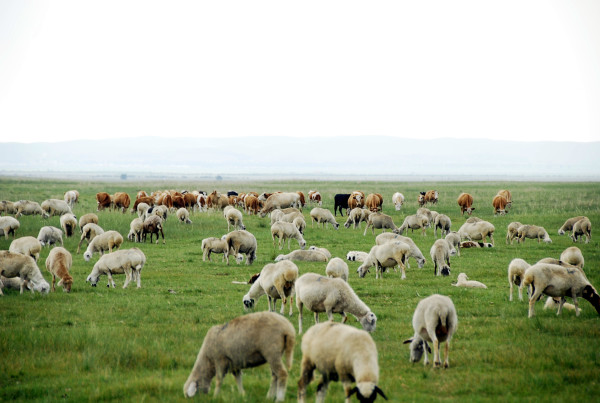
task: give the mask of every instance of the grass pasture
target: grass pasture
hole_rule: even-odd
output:
[[[377,329],[372,335],[379,349],[380,385],[391,401],[593,401],[600,391],[600,317],[587,301],[580,299],[581,315],[565,310],[561,316],[543,309],[543,301],[536,304],[536,318],[527,319],[527,302],[508,301],[507,265],[517,256],[531,263],[545,257],[558,257],[564,249],[574,244],[567,236],[557,236],[557,230],[569,216],[587,215],[595,226],[600,222],[600,183],[449,182],[423,183],[366,182],[142,183],[121,182],[117,183],[0,179],[0,200],[30,199],[40,203],[47,198],[61,198],[68,189],[79,189],[81,200],[74,210],[77,216],[96,211],[95,193],[125,191],[134,199],[137,190],[182,189],[256,191],[319,190],[324,198],[323,206],[333,211],[333,195],[359,189],[366,193],[377,192],[384,196],[384,213],[391,215],[397,226],[418,208],[416,200],[419,190],[438,189],[440,204],[427,207],[450,216],[454,231],[465,221],[456,203],[457,195],[465,190],[474,196],[475,215],[496,225],[495,248],[462,250],[462,257],[451,257],[451,277],[434,277],[429,250],[434,241],[433,230],[428,228],[426,237],[409,232],[427,259],[425,267],[419,270],[413,260],[405,281],[393,271],[376,282],[373,271],[361,280],[355,272],[359,263],[349,262],[351,286],[378,317]],[[225,234],[228,226],[220,212],[192,213],[192,225],[183,225],[172,215],[165,223],[166,244],[134,244],[126,240],[121,248],[140,247],[148,258],[142,273],[142,288],[121,289],[125,276],[115,275],[116,289],[106,288],[106,277],[101,277],[97,289],[84,282],[99,256],[86,263],[81,254],[76,256],[78,237],[65,239],[65,246],[73,255],[73,290],[69,295],[60,291],[43,295],[7,290],[0,301],[0,400],[43,401],[184,401],[182,387],[192,367],[206,331],[210,327],[245,313],[241,299],[250,287],[231,283],[247,280],[281,252],[272,247],[269,219],[243,215],[246,226],[258,239],[257,261],[251,266],[222,263],[218,254],[213,262],[202,262],[201,239]],[[436,292],[452,297],[460,320],[450,351],[450,369],[443,370],[410,363],[408,347],[401,342],[413,335],[411,317],[419,300]],[[333,255],[344,258],[348,250],[370,251],[375,236],[362,230],[310,227],[309,206],[303,210],[308,224],[305,234],[307,244],[329,248]],[[271,379],[267,365],[244,371],[245,396],[239,396],[233,376],[226,376],[219,397],[200,395],[195,400],[263,402]],[[545,226],[554,243],[540,244],[533,240],[511,245],[505,243],[506,227],[512,221]],[[577,244],[584,254],[586,275],[596,287],[600,287],[600,252],[597,234],[589,244]],[[117,230],[126,238],[133,215],[106,211],[98,213],[101,227]],[[60,226],[58,217],[23,216],[17,236],[37,235],[41,225]],[[506,188],[513,193],[513,208],[506,217],[493,217],[491,200],[498,190]],[[295,401],[301,359],[300,340],[297,336],[294,362],[288,381],[286,401]],[[488,285],[488,290],[451,287],[460,271]],[[342,401],[344,392],[340,383],[330,384],[327,401]],[[301,274],[312,271],[324,274],[325,264],[297,262]],[[395,211],[390,198],[395,191],[403,192],[407,200],[401,212]],[[44,249],[38,265],[48,282],[52,282],[44,263],[50,249]],[[315,373],[317,379],[309,385],[307,398],[312,402],[320,375]],[[12,239],[0,238],[0,249],[8,249]],[[255,309],[266,310],[267,298],[260,298]],[[305,330],[314,322],[311,314],[304,314]],[[297,330],[297,312],[295,308],[291,322]],[[352,315],[347,323],[360,327]],[[336,219],[342,225],[346,217]]]

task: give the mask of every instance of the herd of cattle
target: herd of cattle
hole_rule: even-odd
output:
[[[245,229],[240,211],[262,217],[270,215],[273,246],[282,249],[286,240],[297,239],[300,249],[287,255],[280,255],[249,282],[251,289],[244,298],[244,305],[251,308],[262,294],[269,298],[269,311],[275,311],[275,300],[282,299],[281,312],[295,298],[299,313],[299,332],[302,333],[302,307],[314,312],[317,323],[319,312],[325,312],[331,320],[333,313],[351,313],[360,321],[364,330],[329,322],[310,327],[302,339],[303,358],[298,400],[302,401],[315,368],[325,375],[317,393],[318,399],[324,399],[328,381],[339,379],[344,385],[346,396],[356,395],[360,401],[373,401],[377,395],[387,398],[378,385],[377,352],[369,332],[374,330],[377,318],[348,285],[348,265],[341,259],[335,258],[324,248],[312,247],[305,251],[306,242],[303,237],[306,225],[301,209],[311,203],[314,207],[309,214],[312,223],[330,224],[337,229],[336,213],[347,216],[345,227],[359,227],[364,220],[367,229],[391,229],[392,233],[381,233],[370,251],[349,251],[346,259],[362,262],[357,272],[362,277],[374,266],[377,278],[389,269],[399,267],[404,278],[409,259],[413,257],[422,268],[425,258],[412,239],[403,232],[434,227],[436,239],[430,250],[435,275],[450,275],[450,256],[459,255],[461,247],[494,247],[494,224],[470,216],[458,231],[451,231],[451,218],[425,207],[438,204],[439,192],[434,190],[419,193],[417,214],[407,216],[401,226],[396,226],[390,216],[383,213],[384,196],[377,193],[365,194],[359,191],[335,195],[333,213],[321,207],[323,202],[320,192],[311,190],[306,196],[301,192],[249,193],[226,192],[166,191],[138,192],[133,203],[127,193],[96,193],[97,210],[111,209],[139,215],[131,222],[128,240],[136,242],[145,242],[147,234],[165,239],[162,226],[168,214],[175,214],[181,222],[191,223],[189,211],[219,210],[234,229],[225,236],[206,238],[202,243],[204,261],[213,253],[222,253],[227,260],[233,255],[239,263],[245,258],[249,265],[256,259],[256,238]],[[101,256],[87,279],[94,287],[101,275],[107,275],[110,286],[115,287],[112,274],[126,274],[125,288],[133,279],[140,288],[141,271],[147,259],[139,248],[120,249],[124,237],[115,230],[105,230],[98,225],[98,216],[93,213],[84,214],[77,222],[72,210],[79,197],[78,191],[65,192],[64,200],[50,199],[39,204],[32,201],[0,202],[0,235],[15,237],[8,251],[0,251],[0,296],[3,288],[48,292],[49,288],[36,263],[44,245],[56,245],[46,260],[46,267],[52,276],[52,291],[57,278],[64,291],[70,291],[73,280],[69,273],[73,257],[63,246],[62,235],[72,236],[78,224],[81,235],[77,253],[85,240],[88,245],[83,257],[89,261],[95,252]],[[241,369],[269,362],[273,375],[268,397],[283,400],[288,375],[281,357],[287,357],[289,369],[295,338],[294,330],[288,320],[270,312],[249,314],[213,328],[207,334],[192,371],[184,386],[184,395],[193,396],[197,390],[208,392],[212,377],[217,377],[215,395],[226,372],[233,372],[242,393]],[[536,300],[544,293],[556,300],[559,314],[567,296],[573,298],[578,315],[577,297],[588,299],[600,314],[600,297],[584,275],[582,251],[575,247],[559,260],[549,259],[530,265],[515,258],[509,267],[510,299],[513,285],[530,287],[530,317]],[[434,365],[441,366],[440,343],[446,342],[444,366],[448,367],[448,345],[457,326],[456,310],[448,297],[436,295],[421,301],[413,316],[414,336],[409,340],[412,362],[419,361],[424,352],[427,365],[429,342],[433,344]],[[41,228],[37,238],[30,236],[15,238],[20,216],[34,214],[60,217],[61,229],[47,226]],[[507,229],[506,243],[529,238],[551,242],[548,232],[542,227],[512,222]],[[575,243],[583,235],[588,243],[591,238],[591,222],[586,216],[569,218],[558,231],[561,235],[569,232]],[[326,277],[310,273],[299,276],[295,261],[327,261]],[[492,200],[494,214],[505,215],[512,204],[511,192],[502,189]],[[456,200],[462,215],[474,212],[472,195],[462,192]],[[460,273],[456,286],[486,288],[482,283],[468,280],[465,273]],[[395,210],[401,210],[406,199],[398,192],[391,197]],[[437,240],[438,228],[442,238]]]

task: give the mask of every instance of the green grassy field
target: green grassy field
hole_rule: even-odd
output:
[[[391,401],[581,401],[594,400],[600,391],[600,317],[588,302],[580,299],[581,316],[565,310],[559,318],[554,311],[545,311],[541,301],[536,304],[536,318],[527,319],[527,302],[508,301],[507,266],[517,256],[531,263],[545,257],[558,257],[564,249],[574,244],[568,236],[557,236],[557,230],[569,216],[587,215],[595,226],[600,220],[600,183],[446,182],[435,183],[353,182],[170,183],[90,182],[0,179],[0,200],[30,199],[40,203],[47,198],[62,198],[65,190],[78,189],[82,197],[74,212],[77,216],[96,211],[95,193],[125,191],[133,198],[138,190],[183,189],[236,191],[319,190],[324,198],[323,206],[333,211],[333,194],[360,190],[384,195],[384,212],[392,216],[397,226],[418,208],[416,200],[419,190],[438,189],[441,202],[430,209],[449,215],[456,231],[464,221],[455,199],[464,190],[474,195],[474,215],[494,223],[496,248],[462,250],[462,257],[451,257],[451,277],[434,277],[429,250],[434,241],[433,230],[428,228],[426,237],[409,233],[428,260],[422,270],[413,261],[404,281],[393,271],[376,282],[373,271],[361,280],[355,272],[360,263],[348,262],[351,274],[349,284],[378,317],[377,329],[372,335],[379,349],[380,385]],[[269,219],[243,215],[246,226],[258,239],[257,261],[251,266],[221,263],[219,254],[213,263],[202,262],[201,239],[226,234],[228,225],[220,212],[192,213],[192,225],[183,225],[172,216],[165,223],[166,244],[135,244],[126,240],[121,248],[140,247],[147,256],[147,263],[142,272],[142,288],[121,289],[125,276],[114,276],[118,288],[106,288],[103,276],[95,289],[84,282],[99,256],[86,263],[81,254],[75,256],[79,237],[66,239],[65,246],[74,255],[72,273],[74,280],[72,293],[56,292],[44,295],[7,290],[0,301],[0,400],[53,401],[117,400],[122,401],[184,401],[182,389],[208,328],[245,313],[241,299],[249,287],[231,281],[246,281],[281,252],[272,247]],[[445,370],[410,363],[408,347],[401,342],[413,335],[411,317],[419,300],[436,292],[452,297],[460,320],[450,351],[450,368]],[[368,251],[374,243],[374,236],[361,230],[311,228],[308,207],[303,210],[308,226],[305,232],[306,244],[329,248],[333,255],[344,258],[349,249]],[[271,377],[267,365],[244,371],[245,396],[239,397],[233,376],[226,377],[219,397],[199,395],[196,400],[264,402]],[[544,226],[554,241],[551,245],[528,240],[523,244],[505,245],[506,226],[513,221]],[[588,244],[577,244],[584,254],[586,275],[596,287],[600,286],[598,235]],[[102,228],[117,230],[126,237],[133,215],[107,211],[98,213]],[[18,236],[35,235],[44,224],[59,227],[59,217],[47,218],[22,216]],[[494,218],[491,201],[498,190],[506,188],[513,192],[513,208],[507,216]],[[295,401],[301,356],[299,335],[293,365],[288,382],[286,401]],[[461,272],[488,285],[488,290],[451,287]],[[344,392],[340,383],[332,383],[326,401],[342,401]],[[395,191],[403,192],[407,200],[401,212],[395,211],[390,198]],[[301,273],[325,271],[325,263],[297,263]],[[51,280],[44,263],[50,249],[44,249],[38,264],[47,280]],[[314,399],[317,380],[308,387],[308,400]],[[267,309],[267,298],[258,300],[256,310]],[[0,249],[8,249],[11,239],[0,238]],[[312,315],[304,315],[305,330],[314,322]],[[298,329],[296,308],[290,322]],[[361,327],[352,316],[347,323]],[[346,217],[336,219],[342,225]]]

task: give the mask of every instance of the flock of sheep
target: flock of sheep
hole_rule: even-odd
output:
[[[183,223],[191,224],[189,210],[221,210],[229,231],[226,235],[202,239],[203,261],[210,260],[212,254],[222,254],[226,262],[232,255],[238,264],[245,260],[249,266],[256,260],[257,239],[244,225],[242,211],[262,217],[270,216],[273,248],[290,250],[292,239],[300,248],[278,256],[249,281],[250,288],[241,300],[245,308],[254,310],[257,299],[266,294],[269,312],[250,313],[213,327],[207,332],[193,368],[183,388],[185,396],[192,396],[199,390],[208,393],[212,379],[216,377],[215,396],[219,391],[223,376],[229,371],[235,376],[239,390],[243,394],[241,370],[266,363],[271,366],[272,380],[267,397],[283,401],[296,337],[293,325],[282,316],[288,304],[291,317],[294,297],[298,313],[298,333],[303,334],[303,308],[314,313],[316,323],[302,337],[301,375],[298,384],[298,400],[303,402],[315,368],[324,376],[317,390],[317,402],[324,399],[329,381],[342,381],[347,401],[354,393],[360,401],[373,401],[377,395],[387,398],[378,385],[379,372],[376,346],[369,333],[376,329],[377,317],[350,286],[348,264],[325,248],[307,245],[304,234],[307,225],[301,209],[310,203],[316,204],[309,214],[312,226],[340,228],[335,216],[338,211],[348,213],[344,227],[360,228],[365,221],[364,237],[369,229],[392,230],[378,235],[370,251],[348,251],[345,260],[361,262],[356,272],[362,278],[374,268],[376,280],[390,270],[400,268],[404,280],[410,258],[421,268],[427,260],[413,240],[405,232],[418,230],[422,235],[433,226],[435,239],[429,252],[436,276],[450,276],[450,256],[460,256],[461,248],[494,247],[494,224],[471,215],[457,231],[451,231],[451,218],[425,207],[437,204],[439,193],[434,190],[419,194],[417,214],[406,216],[401,226],[396,226],[392,217],[382,212],[383,197],[378,194],[365,195],[360,191],[335,196],[334,214],[321,206],[320,192],[309,191],[307,201],[301,192],[258,194],[175,192],[138,193],[132,212],[138,215],[131,223],[127,239],[138,243],[161,235],[164,243],[163,221],[172,213]],[[63,246],[62,236],[73,236],[78,225],[81,234],[77,255],[83,242],[88,242],[83,257],[88,262],[96,252],[101,255],[86,280],[95,287],[101,275],[107,275],[109,286],[115,287],[113,274],[125,274],[124,289],[133,280],[141,288],[141,271],[147,260],[140,248],[120,249],[125,239],[118,231],[102,229],[95,213],[84,214],[78,221],[71,210],[79,197],[77,191],[67,191],[63,200],[51,199],[39,204],[32,201],[0,202],[0,235],[15,237],[8,251],[0,251],[0,288],[15,288],[46,293],[50,288],[36,264],[42,247],[56,245],[46,260],[46,267],[52,276],[52,291],[57,277],[64,291],[70,291],[73,280],[69,273],[74,258]],[[518,286],[520,300],[524,286],[529,290],[529,317],[534,315],[533,305],[544,293],[550,297],[546,305],[557,304],[559,315],[565,303],[565,296],[571,297],[578,316],[578,296],[587,299],[600,312],[600,297],[585,275],[583,254],[576,246],[564,251],[559,259],[545,259],[531,266],[522,259],[514,259],[507,268],[511,302],[514,284]],[[446,342],[443,365],[449,367],[449,345],[458,324],[457,312],[450,297],[436,294],[419,301],[413,316],[414,336],[408,340],[411,362],[418,362],[425,353],[425,366],[433,344],[433,365],[441,367],[440,344]],[[61,229],[45,225],[36,238],[29,236],[16,238],[20,215],[60,216]],[[514,222],[507,227],[506,243],[523,242],[528,238],[551,243],[548,232],[542,227]],[[588,243],[592,235],[589,218],[581,216],[567,220],[557,233],[570,233],[575,243],[584,235]],[[129,195],[98,193],[98,210],[113,206],[126,212],[130,204]],[[502,190],[493,199],[494,214],[506,214],[512,203],[510,192]],[[298,261],[327,262],[324,274],[312,273],[299,274]],[[463,192],[457,201],[462,213],[473,213],[473,197]],[[465,273],[460,273],[454,286],[486,288],[485,284],[469,279]],[[401,210],[404,200],[402,193],[395,193],[392,198],[396,211]],[[356,317],[363,330],[345,324],[348,313]],[[342,323],[333,323],[333,313],[342,314]],[[329,321],[319,324],[320,312],[326,313]],[[277,300],[282,300],[280,314],[275,313]]]

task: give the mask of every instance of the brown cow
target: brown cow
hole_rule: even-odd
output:
[[[473,200],[473,196],[467,193],[461,193],[458,198],[457,202],[461,209],[461,213],[464,217],[464,215],[465,210],[469,216],[475,208],[473,206],[472,208]]]
[[[245,203],[245,210],[248,215],[253,215],[251,214],[257,215],[259,210],[259,201],[257,197],[251,194],[247,195],[244,201]]]
[[[508,212],[506,210],[508,206],[508,202],[507,202],[506,198],[500,195],[496,195],[493,199],[492,204],[494,208],[494,215],[504,215]]]
[[[310,190],[308,194],[309,200],[310,202],[315,203],[320,206],[322,205],[322,203],[321,194],[317,191]]]
[[[128,194],[123,192],[117,192],[113,195],[112,200],[112,205],[113,205],[115,209],[122,209],[122,212],[125,213],[130,204],[130,198]]]
[[[186,204],[183,196],[177,195],[173,196],[172,195],[173,207],[173,208],[177,209],[186,207]]]
[[[429,203],[433,204],[437,204],[438,200],[438,191],[436,190],[430,190],[426,192],[420,192],[420,193],[418,197],[418,203],[420,207],[422,207]]]
[[[297,193],[300,197],[299,201],[300,203],[298,207],[301,210],[306,205],[305,196],[303,192],[299,191],[297,191]]]
[[[103,210],[110,207],[112,203],[112,199],[111,195],[105,192],[100,192],[96,194],[97,206],[97,211]]]
[[[365,201],[365,205],[369,210],[373,212],[377,212],[378,210],[382,209],[383,198],[381,194],[376,193],[372,193],[367,196]]]
[[[173,200],[172,196],[168,193],[164,193],[159,199],[157,204],[166,206],[169,210],[173,208]]]
[[[154,198],[146,196],[141,196],[136,199],[132,208],[132,214],[135,214],[137,211],[137,206],[141,203],[145,203],[149,205],[149,206],[153,206],[155,201],[154,202]]]
[[[185,193],[183,196],[185,204],[185,207],[189,209],[193,209],[197,202],[197,197],[195,194],[191,193]]]
[[[510,208],[512,204],[512,196],[510,191],[508,190],[502,190],[498,191],[497,195],[502,196],[506,199],[507,203],[507,208]]]
[[[362,204],[357,195],[353,193],[350,196],[348,199],[348,211],[350,211],[355,208],[359,208],[362,207]]]

